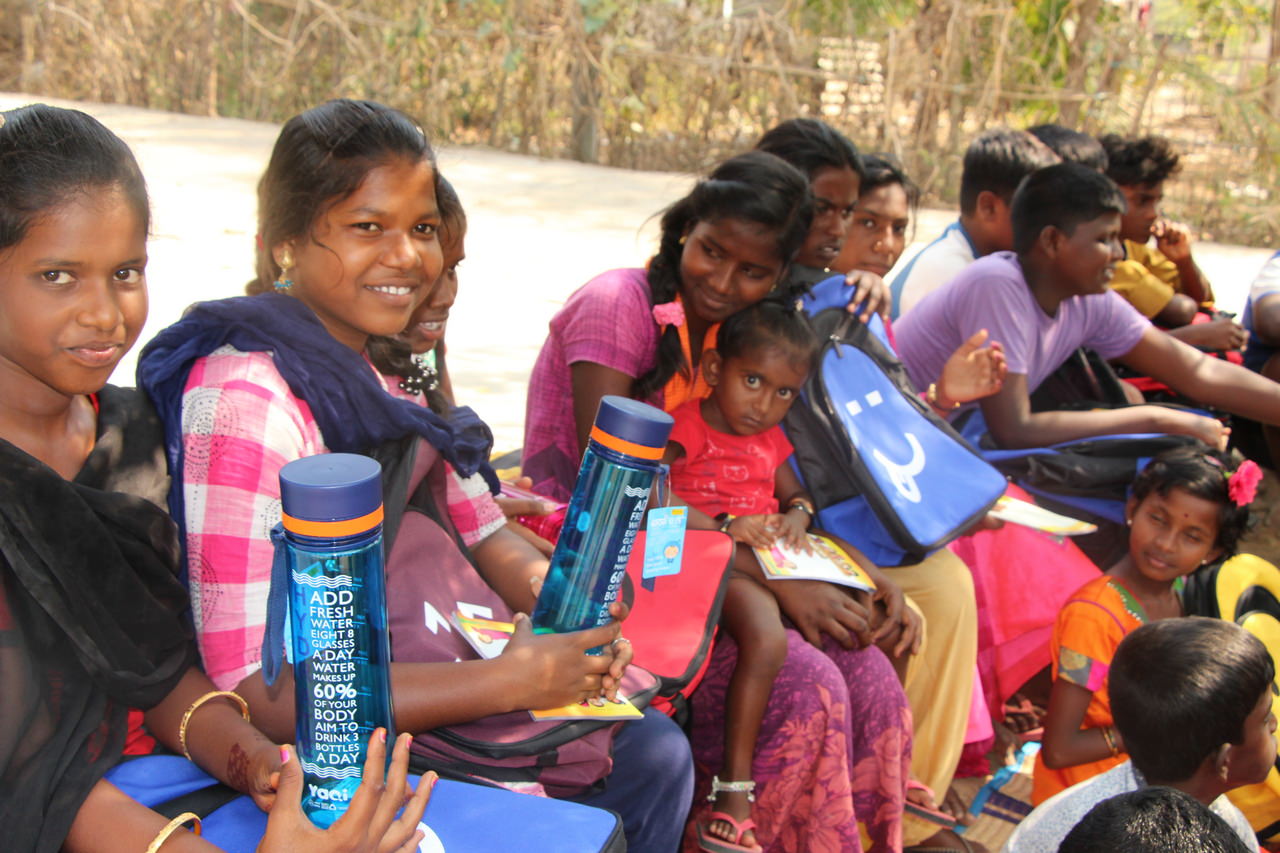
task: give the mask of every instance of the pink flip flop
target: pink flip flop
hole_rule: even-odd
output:
[[[747,846],[739,843],[746,833],[755,829],[756,825],[753,820],[747,819],[740,822],[728,814],[717,811],[711,811],[696,823],[699,849],[708,853],[762,853],[763,849],[760,845]],[[732,841],[710,834],[709,824],[717,820],[726,822],[733,827],[734,837]]]
[[[910,814],[946,829],[953,829],[957,824],[957,820],[949,814],[939,809],[926,807],[906,799],[904,805],[905,811]],[[907,783],[907,791],[916,790],[926,792],[936,803],[937,797],[930,788],[922,782],[915,779],[909,779]]]

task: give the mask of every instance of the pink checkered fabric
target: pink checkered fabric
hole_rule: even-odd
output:
[[[226,346],[195,362],[184,392],[182,418],[184,450],[183,481],[190,592],[199,648],[207,674],[220,689],[229,689],[259,669],[272,555],[269,531],[280,519],[279,469],[286,463],[305,456],[328,452],[308,404],[292,394],[268,353],[245,353]],[[450,470],[447,497],[449,514],[469,547],[501,528],[506,521],[478,475],[465,481]],[[379,377],[388,393],[422,402],[422,398],[401,392],[394,377]]]

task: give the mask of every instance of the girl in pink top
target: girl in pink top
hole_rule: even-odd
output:
[[[488,435],[474,414],[399,388],[408,367],[408,346],[397,339],[439,279],[444,265],[437,231],[441,223],[433,152],[419,126],[398,111],[368,102],[337,99],[287,121],[259,186],[259,272],[249,290],[269,293],[199,305],[147,347],[139,373],[170,428],[177,424],[179,495],[170,497],[183,521],[198,642],[215,684],[236,686],[268,732],[292,732],[294,708],[289,684],[267,686],[261,658],[272,549],[267,535],[280,516],[278,470],[293,458],[331,451],[366,452],[404,438],[426,438],[450,466],[446,471],[448,515],[463,544],[425,556],[423,571],[457,572],[459,582],[470,582],[475,571],[515,614],[515,635],[502,654],[490,660],[439,660],[400,653],[440,627],[391,582],[388,592],[390,619],[404,619],[392,632],[392,680],[397,728],[414,734],[524,710],[556,707],[614,690],[632,654],[616,623],[573,634],[534,635],[524,615],[536,604],[535,583],[547,569],[546,559],[506,526],[485,482]],[[693,786],[688,744],[667,717],[650,711],[644,719],[624,724],[612,741],[614,765],[603,790],[580,800],[620,812],[631,849],[673,849]],[[594,646],[605,646],[604,655],[585,655]],[[629,790],[632,780],[642,780],[643,790]]]
[[[813,203],[806,176],[776,156],[757,151],[728,159],[663,214],[660,247],[647,268],[606,271],[577,292],[555,318],[532,375],[528,399],[523,467],[543,494],[567,496],[574,482],[585,438],[602,395],[615,394],[657,402],[669,409],[709,391],[698,368],[703,351],[714,344],[717,325],[734,313],[761,300],[785,279],[789,265],[808,235]],[[876,851],[901,848],[903,803],[911,748],[910,709],[890,662],[877,647],[859,647],[855,633],[864,626],[862,609],[838,588],[821,582],[791,580],[773,593],[795,627],[785,630],[786,655],[764,712],[750,774],[757,786],[751,811],[758,843],[767,851],[861,850],[860,820]],[[709,794],[712,774],[722,767],[728,688],[739,652],[731,636],[720,635],[693,705],[692,739],[700,794]],[[699,849],[695,821],[686,832],[685,850]]]

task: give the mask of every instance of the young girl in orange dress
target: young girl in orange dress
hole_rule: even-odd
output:
[[[1130,529],[1128,554],[1103,575],[1081,587],[1060,611],[1053,638],[1053,684],[1041,751],[1035,763],[1033,801],[1037,805],[1061,790],[1105,771],[1127,759],[1122,738],[1114,727],[1106,685],[1110,662],[1121,640],[1136,628],[1151,621],[1185,615],[1177,581],[1201,567],[1233,553],[1244,530],[1260,473],[1257,464],[1247,461],[1236,466],[1224,455],[1199,444],[1160,453],[1138,476],[1126,508],[1126,522]]]

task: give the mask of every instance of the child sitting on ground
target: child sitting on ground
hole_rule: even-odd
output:
[[[1193,259],[1189,228],[1159,216],[1165,182],[1179,170],[1179,156],[1166,138],[1153,136],[1131,140],[1109,133],[1100,140],[1107,153],[1107,175],[1116,182],[1128,203],[1121,225],[1124,257],[1116,267],[1111,286],[1145,316],[1186,343],[1212,350],[1239,350],[1248,339],[1242,326],[1228,317],[1192,324],[1201,307],[1212,308],[1214,290]],[[1147,244],[1154,237],[1154,247]]]
[[[676,421],[664,461],[671,465],[671,491],[705,514],[743,546],[770,547],[777,541],[808,551],[807,534],[815,509],[788,462],[792,448],[779,425],[799,393],[814,365],[819,343],[804,318],[790,305],[766,299],[726,319],[719,330],[716,348],[706,351],[700,368],[712,390],[708,398],[688,402],[671,413]],[[785,655],[786,643],[779,608],[749,547],[739,547],[724,602],[721,624],[739,646],[736,666],[727,691],[724,762],[712,784],[713,811],[696,828],[701,849],[717,853],[757,850],[750,813],[754,784],[750,779],[756,738],[773,683]],[[901,636],[892,638],[898,654],[915,644],[919,623],[897,595],[883,625],[890,628],[906,620]],[[877,583],[876,599],[888,598],[892,584],[856,553],[852,554]],[[861,644],[878,639],[869,599],[857,603],[865,613]]]
[[[1280,385],[1224,360],[1212,358],[1157,329],[1107,286],[1114,264],[1122,258],[1119,237],[1125,199],[1111,179],[1079,164],[1059,164],[1040,170],[1026,180],[1013,199],[1014,253],[999,253],[977,261],[947,285],[927,297],[895,326],[900,354],[918,388],[936,381],[946,360],[961,342],[984,327],[1004,348],[1009,373],[1001,390],[979,402],[986,427],[999,448],[1040,447],[1081,438],[1120,433],[1166,433],[1192,435],[1215,447],[1226,442],[1226,433],[1218,420],[1171,408],[1141,405],[1105,410],[1032,412],[1029,395],[1079,346],[1089,347],[1108,359],[1115,359],[1197,401],[1270,424],[1280,424]]]
[[[1238,787],[1263,780],[1276,760],[1276,719],[1271,707],[1275,664],[1259,639],[1230,621],[1200,617],[1184,617],[1158,621],[1138,628],[1119,645],[1110,669],[1109,692],[1119,738],[1126,747],[1132,760],[1060,793],[1036,808],[1015,830],[1002,849],[1008,853],[1056,853],[1063,838],[1095,804],[1114,796],[1156,785],[1172,787],[1195,797],[1227,822],[1251,852],[1259,847],[1245,815],[1222,795]]]
[[[1138,475],[1124,513],[1130,530],[1128,554],[1103,575],[1085,584],[1071,597],[1058,616],[1053,639],[1053,685],[1041,750],[1036,760],[1032,801],[1037,804],[1062,790],[1114,767],[1124,760],[1124,742],[1116,732],[1106,689],[1107,672],[1117,647],[1128,633],[1148,622],[1185,614],[1175,583],[1203,565],[1232,554],[1246,527],[1253,493],[1251,478],[1258,466],[1247,461],[1234,471],[1228,457],[1200,446],[1176,448],[1160,454]]]

